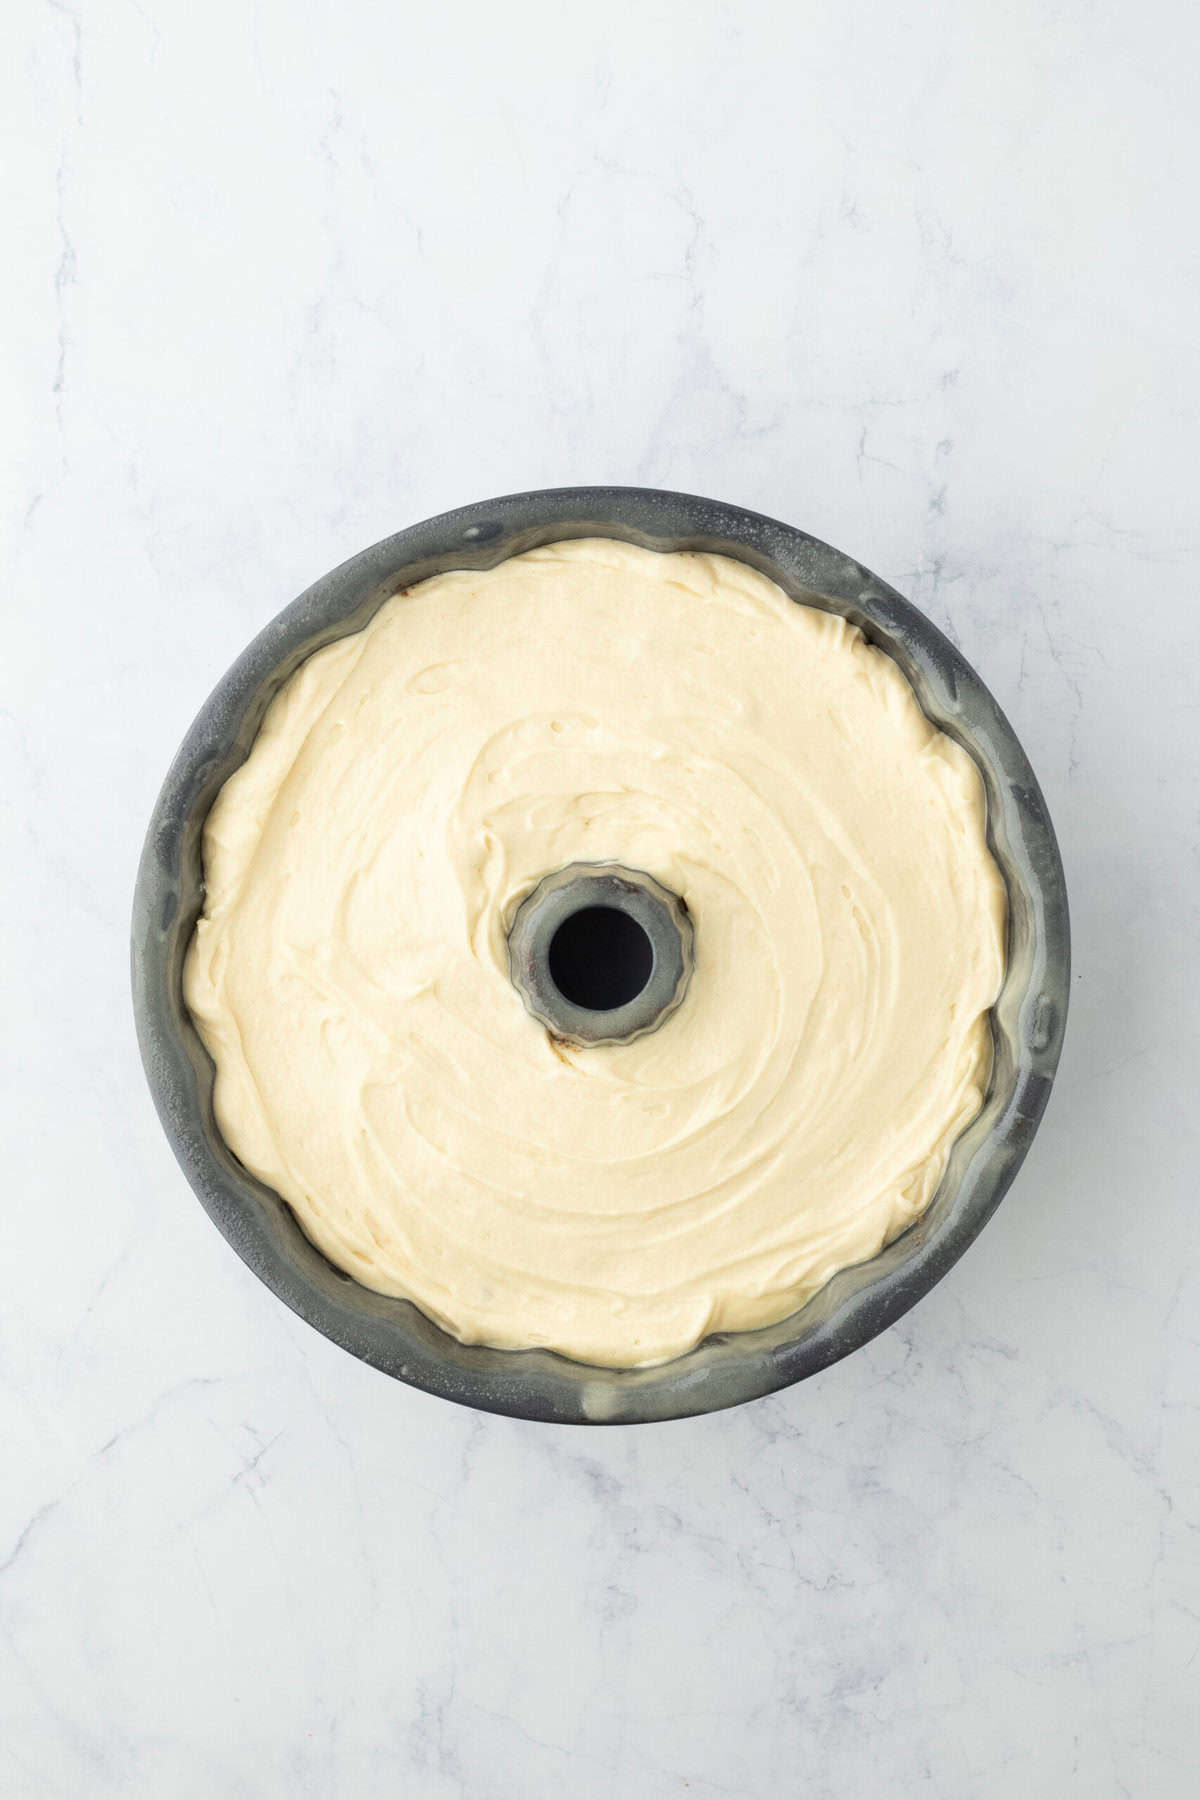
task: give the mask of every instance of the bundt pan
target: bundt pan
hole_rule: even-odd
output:
[[[201,709],[167,775],[151,820],[137,880],[132,930],[132,978],[139,1042],[154,1101],[176,1157],[202,1204],[238,1254],[281,1300],[335,1343],[408,1385],[475,1408],[548,1422],[598,1424],[649,1422],[713,1411],[758,1397],[808,1377],[876,1337],[916,1303],[953,1265],[995,1210],[1024,1158],[1047,1102],[1064,1032],[1069,987],[1069,911],[1055,834],[1030,764],[1006,719],[974,670],[920,611],[846,555],[791,527],[728,504],[665,491],[596,487],[521,494],[470,505],[411,527],[350,559],[289,605],[245,650]],[[538,545],[583,536],[615,537],[656,551],[695,550],[735,557],[764,573],[798,601],[842,614],[899,663],[929,717],[973,754],[986,783],[991,847],[1008,886],[1008,974],[993,1013],[994,1065],[985,1106],[954,1148],[944,1179],[926,1213],[875,1258],[841,1272],[801,1309],[780,1323],[748,1333],[718,1334],[667,1364],[632,1371],[590,1367],[546,1351],[506,1351],[460,1344],[408,1302],[372,1293],[333,1267],[303,1234],[288,1206],[247,1172],[223,1143],[213,1116],[213,1068],[183,1005],[182,961],[204,898],[200,839],[207,811],[224,780],[244,760],[272,696],[305,656],[365,623],[398,590],[452,568],[486,569]]]

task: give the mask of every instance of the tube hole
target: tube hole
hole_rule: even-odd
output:
[[[590,906],[571,915],[560,924],[551,940],[548,957],[550,975],[560,994],[573,1005],[590,1011],[611,1011],[633,1001],[645,988],[653,971],[654,953],[651,940],[641,925],[627,913],[612,907]]]

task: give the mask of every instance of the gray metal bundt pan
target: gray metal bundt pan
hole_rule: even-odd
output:
[[[207,700],[170,768],[153,813],[137,878],[132,931],[132,979],[139,1042],[154,1101],[177,1159],[206,1210],[240,1256],[282,1301],[333,1341],[395,1378],[462,1404],[531,1419],[585,1424],[648,1422],[718,1410],[799,1382],[872,1339],[912,1307],[957,1260],[996,1208],[1021,1164],[1046,1105],[1063,1038],[1069,993],[1069,923],[1064,879],[1053,828],[1029,761],[996,703],[965,659],[919,611],[851,558],[791,527],[727,504],[665,491],[598,487],[528,493],[477,503],[416,525],[359,554],[309,588],[250,644]],[[769,576],[796,599],[844,615],[901,664],[929,717],[971,751],[986,781],[990,842],[1009,889],[1008,975],[993,1015],[994,1065],[986,1106],[953,1150],[944,1180],[925,1214],[876,1258],[840,1273],[802,1309],[773,1327],[743,1334],[719,1334],[667,1365],[638,1370],[601,1370],[543,1351],[512,1352],[460,1344],[409,1303],[375,1294],[332,1267],[303,1234],[286,1204],[247,1173],[218,1135],[212,1109],[213,1070],[182,1002],[183,957],[202,903],[201,831],[208,808],[227,775],[245,758],[273,693],[309,653],[362,625],[396,591],[449,568],[487,568],[537,545],[580,536],[613,537],[661,551],[698,550],[736,557]]]

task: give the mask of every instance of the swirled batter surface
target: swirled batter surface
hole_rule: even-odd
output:
[[[207,902],[185,965],[185,997],[216,1064],[217,1123],[240,1161],[281,1194],[328,1258],[372,1289],[407,1296],[463,1341],[547,1347],[599,1364],[643,1364],[681,1353],[713,1329],[747,1329],[785,1316],[840,1268],[873,1255],[929,1203],[953,1141],[980,1106],[991,1057],[986,1016],[1003,976],[1004,886],[986,844],[982,782],[970,757],[926,719],[899,668],[840,618],[800,605],[738,561],[588,540],[551,545],[484,572],[447,573],[390,600],[366,627],[306,660],[272,704],[247,760],[220,791],[204,835]],[[649,872],[685,899],[695,924],[696,967],[684,1005],[654,1033],[625,1046],[563,1047],[527,1014],[507,975],[506,930],[519,901],[544,874],[575,861],[614,861]]]

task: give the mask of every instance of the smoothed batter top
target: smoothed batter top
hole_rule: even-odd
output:
[[[755,1328],[790,1313],[840,1268],[873,1255],[928,1205],[955,1138],[980,1107],[991,1064],[987,1013],[1002,983],[1006,891],[986,842],[983,782],[968,755],[927,720],[899,668],[839,617],[792,602],[770,581],[734,559],[591,540],[557,543],[481,572],[442,574],[387,602],[366,628],[309,657],[274,700],[247,759],[219,793],[205,828],[206,904],[185,964],[185,998],[216,1065],[216,1121],[239,1160],[287,1201],[329,1259],[373,1290],[407,1296],[459,1339],[507,1347],[547,1346],[584,1361],[625,1366],[671,1358],[711,1331]],[[509,979],[505,933],[520,900],[549,870],[607,860],[646,871],[686,900],[695,928],[695,970],[683,1006],[654,1032],[627,1045],[564,1047],[527,1013]]]

